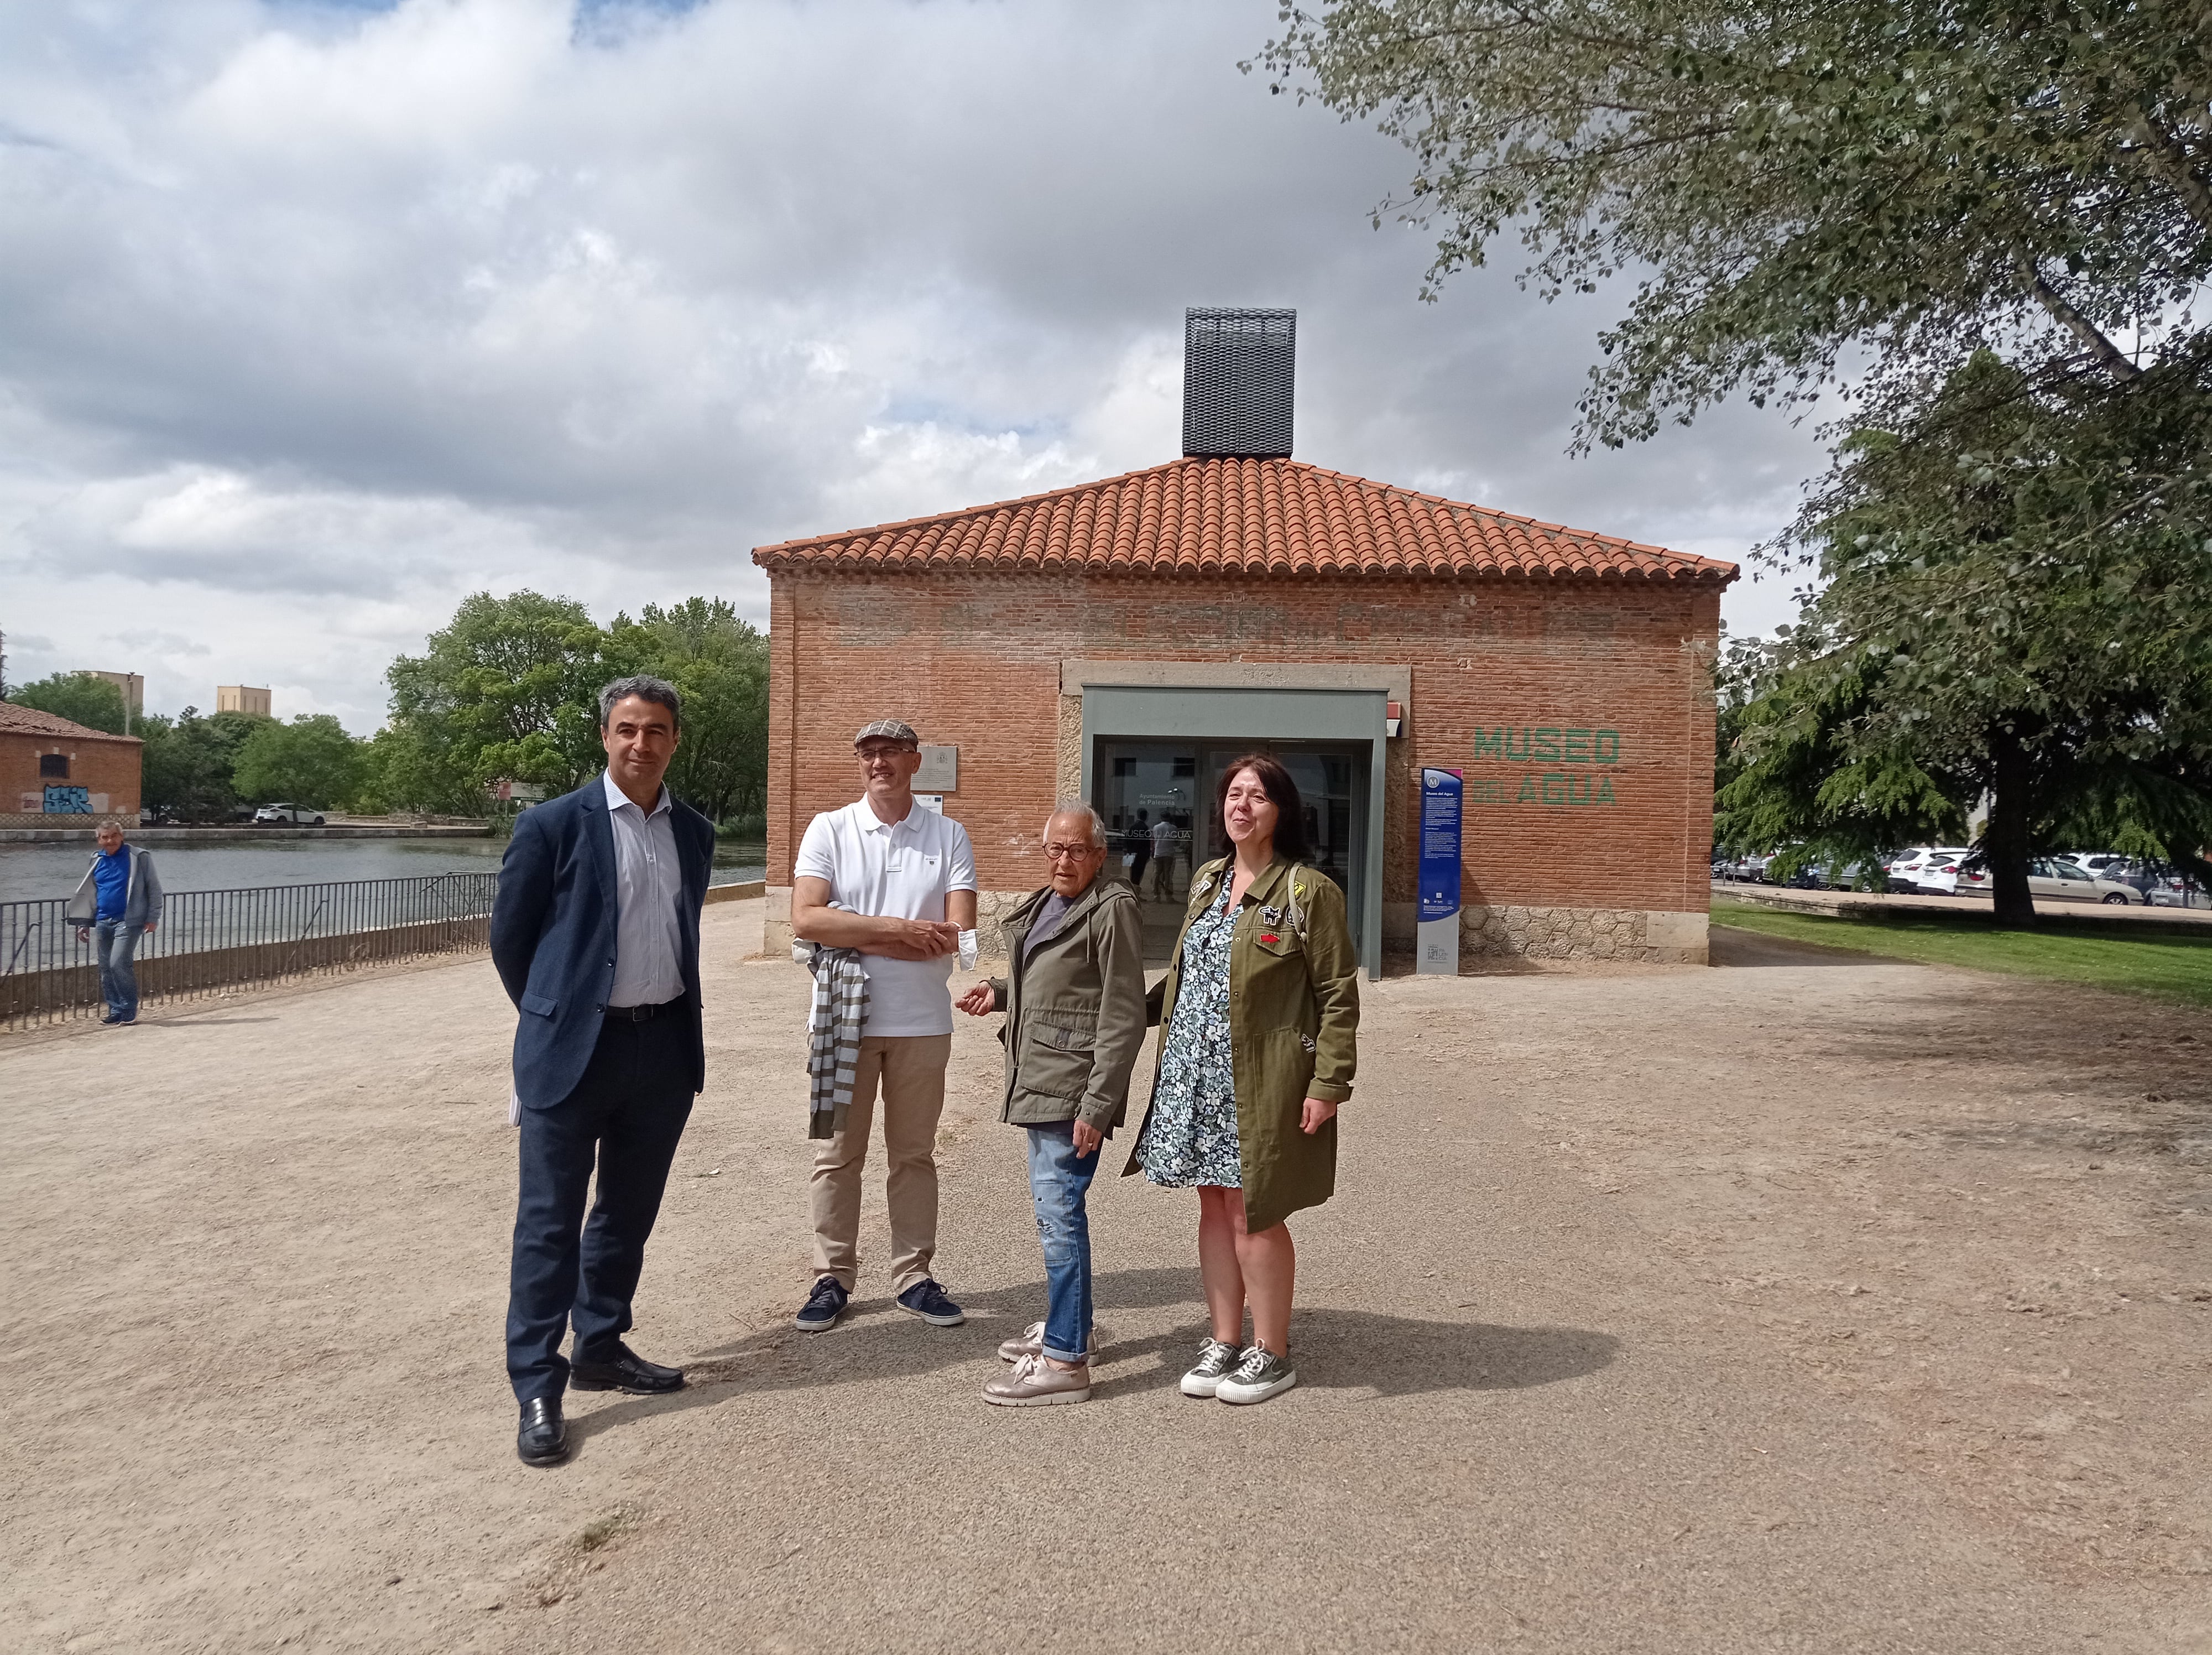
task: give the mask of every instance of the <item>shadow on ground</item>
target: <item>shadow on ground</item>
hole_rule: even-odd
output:
[[[1826,966],[1897,966],[1911,963],[1827,946],[1790,940],[1715,923],[1708,933],[1708,963],[1714,967],[1736,968]]]
[[[962,1295],[970,1322],[961,1329],[939,1330],[888,1310],[891,1301],[855,1301],[848,1320],[827,1333],[803,1334],[787,1323],[761,1329],[686,1362],[690,1388],[668,1397],[626,1397],[569,1423],[578,1441],[641,1415],[712,1405],[742,1391],[813,1389],[967,1368],[983,1377],[998,1342],[1036,1317],[1046,1298],[1040,1281]],[[1522,1390],[1583,1377],[1611,1365],[1620,1342],[1606,1333],[1565,1327],[1514,1327],[1474,1322],[1433,1321],[1360,1311],[1316,1307],[1297,1310],[1293,1321],[1294,1352],[1303,1388],[1366,1390],[1388,1397],[1443,1391]],[[1098,1321],[1106,1336],[1094,1400],[1152,1390],[1171,1382],[1194,1356],[1206,1330],[1195,1269],[1132,1269],[1099,1275],[1094,1281]],[[1188,1307],[1188,1319],[1166,1332],[1129,1340],[1115,1336],[1115,1315],[1170,1307]],[[1130,1372],[1127,1365],[1149,1355],[1153,1365]]]

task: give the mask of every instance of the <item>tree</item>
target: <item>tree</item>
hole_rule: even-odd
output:
[[[596,728],[596,692],[605,678],[604,636],[579,602],[524,591],[502,599],[483,592],[464,599],[449,625],[429,636],[422,657],[400,656],[387,672],[393,737],[380,755],[392,801],[424,807],[482,808],[485,784],[502,777],[568,791],[597,768],[603,758]]]
[[[1814,394],[1847,350],[1863,356],[1876,382],[1934,373],[1938,382],[1983,349],[2126,379],[2203,336],[2182,307],[2212,269],[2212,142],[2205,117],[2212,49],[2201,5],[2147,0],[1819,0],[1750,7],[1729,0],[1572,0],[1533,8],[1521,0],[1343,0],[1318,18],[1295,10],[1262,58],[1276,84],[1380,125],[1413,149],[1418,168],[1405,197],[1378,208],[1443,226],[1430,283],[1482,262],[1509,226],[1529,254],[1524,277],[1553,295],[1641,272],[1627,315],[1606,334],[1584,409],[1586,438],[1619,443],[1744,388],[1757,400]]]
[[[667,776],[671,790],[718,822],[750,816],[765,808],[768,719],[768,642],[765,636],[740,618],[728,600],[695,597],[666,610],[647,605],[635,624],[620,616],[609,630],[609,651],[645,662],[642,668],[672,682],[684,697],[682,739]]]
[[[57,673],[15,689],[8,698],[18,704],[47,712],[90,728],[114,734],[125,733],[125,705],[121,691],[112,683],[84,672]]]
[[[219,821],[226,817],[238,800],[233,784],[234,770],[241,747],[256,729],[273,721],[258,715],[224,711],[204,717],[190,705],[177,718],[149,714],[136,721],[134,731],[143,741],[141,794],[143,804],[191,821]]]
[[[1813,506],[1825,584],[1796,630],[1740,660],[1740,681],[1753,691],[1738,747],[1743,768],[1719,793],[1724,832],[1796,837],[1860,851],[1955,829],[1978,797],[1991,806],[1983,841],[2001,921],[2032,919],[2027,864],[2036,852],[2094,843],[2205,870],[2198,855],[2212,840],[2212,641],[2199,605],[2207,587],[2203,484],[2175,478],[2212,447],[2212,401],[2178,374],[2161,397],[2128,397],[2094,380],[2035,395],[2015,368],[1985,353],[1960,370],[1908,432],[1867,429],[1851,438],[1833,482]]]
[[[1343,0],[1317,19],[1295,11],[1264,61],[1278,80],[1403,138],[1418,157],[1405,213],[1443,226],[1430,289],[1512,228],[1528,255],[1523,276],[1552,296],[1636,271],[1639,285],[1590,376],[1577,441],[1621,444],[1741,391],[1758,403],[1811,401],[1855,366],[1837,465],[1775,556],[1816,564],[1831,586],[1753,681],[1773,705],[1745,714],[1758,749],[1723,795],[1724,829],[1785,820],[1838,840],[1949,818],[1978,781],[1996,795],[1987,838],[2004,917],[2026,918],[2029,848],[2092,823],[2182,855],[2199,850],[2212,558],[2212,322],[2190,307],[2212,267],[2212,37],[2203,6],[2150,0],[1831,0],[1752,8],[1722,1]]]
[[[256,803],[282,800],[322,811],[354,801],[366,774],[362,744],[346,732],[335,715],[301,714],[288,724],[265,719],[247,736],[236,754],[233,788],[242,799]]]

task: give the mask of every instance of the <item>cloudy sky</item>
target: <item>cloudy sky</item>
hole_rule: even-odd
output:
[[[1159,463],[1180,451],[1181,313],[1187,304],[1279,304],[1300,311],[1297,456],[1320,465],[1698,552],[1735,557],[1786,520],[1820,456],[1808,433],[1755,410],[1727,410],[1630,452],[1568,458],[1573,407],[1615,295],[1547,306],[1517,290],[1508,267],[1456,279],[1440,304],[1416,301],[1431,238],[1368,216],[1409,168],[1397,145],[1237,71],[1275,28],[1275,1],[713,0],[690,5],[536,0],[309,3],[248,0],[0,0],[0,615],[11,682],[82,666],[143,672],[152,710],[211,706],[216,682],[272,684],[278,715],[329,710],[363,733],[383,718],[382,670],[478,588],[569,593],[599,615],[703,592],[765,620],[766,587],[746,556],[753,545],[972,504]],[[1761,630],[1790,616],[1787,592],[1771,579],[1731,592],[1731,628]]]

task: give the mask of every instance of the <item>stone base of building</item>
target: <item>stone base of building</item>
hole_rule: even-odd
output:
[[[1611,961],[1656,964],[1708,964],[1708,917],[1705,913],[1499,904],[1467,907],[1461,915],[1461,958],[1469,962],[1509,958],[1569,962]],[[1414,941],[1416,904],[1395,903],[1385,906],[1385,945],[1395,949],[1411,949]]]
[[[1467,908],[1462,914],[1462,958],[1476,960],[1503,958],[1564,961],[1618,961],[1656,964],[1707,964],[1707,915],[1645,910],[1504,905]]]

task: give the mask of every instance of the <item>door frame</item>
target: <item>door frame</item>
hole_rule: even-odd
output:
[[[1111,681],[1112,662],[1085,663],[1103,671],[1098,678],[1081,683],[1081,797],[1094,798],[1097,746],[1101,739],[1155,739],[1209,745],[1277,742],[1368,746],[1368,805],[1356,949],[1370,980],[1379,980],[1382,963],[1382,903],[1387,751],[1386,715],[1391,685],[1296,687],[1280,685],[1168,684],[1148,673],[1133,684]]]

